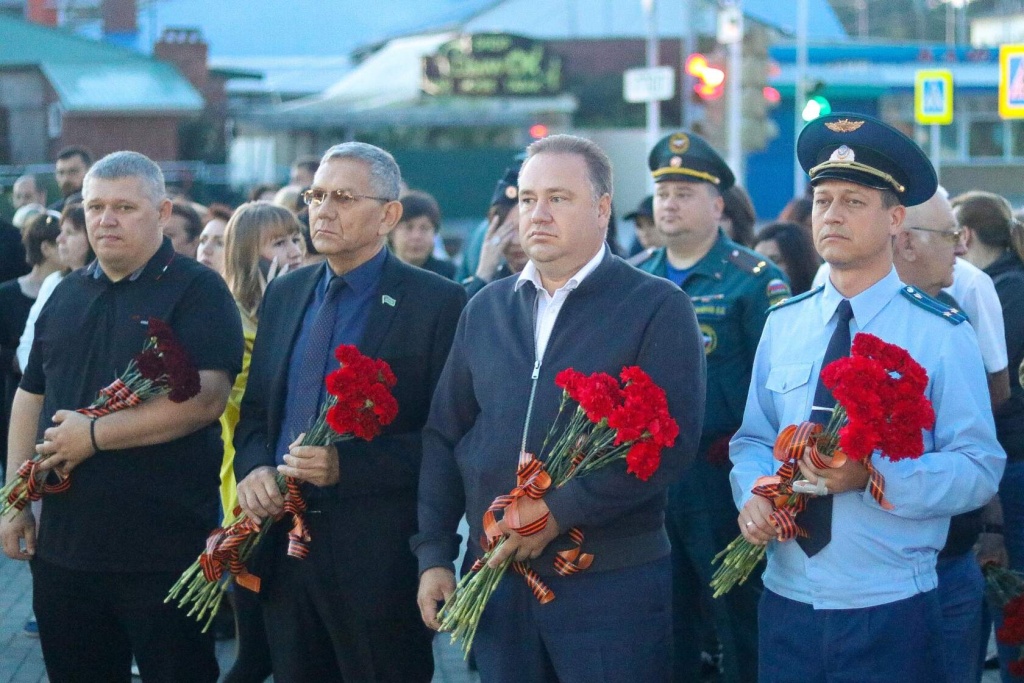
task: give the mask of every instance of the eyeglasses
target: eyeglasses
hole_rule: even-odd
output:
[[[911,227],[907,229],[936,233],[943,236],[947,241],[954,245],[959,243],[963,234],[963,229],[956,229],[952,231],[920,227]]]
[[[302,193],[302,199],[307,205],[314,206],[319,206],[326,202],[329,197],[333,198],[343,209],[351,206],[357,201],[361,199],[370,199],[382,202],[388,202],[393,200],[387,198],[358,194],[354,194],[345,190],[341,190],[329,191],[317,189],[310,189]]]

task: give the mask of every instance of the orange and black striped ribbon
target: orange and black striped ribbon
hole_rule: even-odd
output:
[[[220,579],[226,569],[232,574],[239,585],[258,593],[260,589],[260,579],[249,573],[239,556],[240,548],[247,538],[260,532],[260,524],[245,516],[225,528],[220,528],[209,534],[204,552],[200,556],[199,561],[205,580],[211,583]],[[240,508],[236,508],[235,514],[240,514]]]
[[[558,552],[554,560],[555,571],[562,576],[568,576],[587,569],[591,566],[594,558],[593,554],[581,552],[584,539],[584,534],[578,527],[574,527],[567,533],[574,544],[572,548]]]
[[[885,510],[891,510],[895,508],[884,496],[885,483],[884,476],[873,466],[870,457],[862,461],[869,473],[869,490],[874,500]]]
[[[108,397],[101,407],[79,409],[77,412],[90,417],[100,417],[120,410],[138,405],[144,401],[130,388],[119,378],[99,391],[99,395]]]
[[[306,525],[303,513],[307,510],[307,505],[301,494],[298,481],[291,477],[286,477],[286,493],[284,507],[284,512],[292,515],[293,523],[292,527],[288,534],[288,544],[287,555],[299,559],[305,559],[308,555],[311,538]]]

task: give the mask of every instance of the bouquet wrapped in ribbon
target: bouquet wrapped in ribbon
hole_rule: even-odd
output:
[[[839,468],[849,459],[862,463],[869,473],[869,491],[883,509],[893,509],[884,494],[885,484],[883,475],[871,465],[874,453],[893,461],[919,458],[923,453],[922,430],[932,428],[935,419],[933,407],[924,394],[928,380],[927,372],[902,348],[865,333],[859,333],[853,341],[850,356],[831,362],[822,372],[822,380],[836,398],[836,406],[826,427],[810,422],[787,426],[779,435],[773,447],[773,457],[782,463],[775,475],[758,478],[751,493],[771,501],[773,508],[769,520],[778,532],[777,540],[786,541],[806,534],[798,525],[798,515],[805,508],[809,494],[801,491],[799,461],[805,454],[817,469]],[[766,546],[750,543],[741,534],[715,557],[720,563],[711,583],[716,598],[745,581],[766,552]]]
[[[1008,672],[1015,677],[1024,677],[1024,575],[1019,572],[992,564],[983,566],[983,572],[985,576],[987,597],[992,608],[1002,611],[1002,624],[996,631],[996,639],[999,644],[1020,647],[1018,659],[1008,664]]]
[[[170,326],[155,317],[146,321],[148,335],[141,351],[131,360],[123,373],[108,386],[100,390],[97,397],[91,405],[76,412],[95,418],[137,405],[156,397],[166,395],[172,401],[178,403],[185,402],[200,392],[200,376],[185,350],[177,340]],[[43,495],[66,491],[71,485],[70,475],[54,470],[48,473],[37,471],[44,457],[36,454],[18,469],[18,476],[0,490],[0,516],[23,509],[31,501],[39,500]]]
[[[188,614],[200,621],[205,620],[204,633],[219,609],[224,593],[232,582],[259,593],[260,579],[246,570],[246,563],[272,524],[285,515],[291,515],[293,525],[288,533],[287,555],[300,559],[308,556],[310,539],[304,517],[306,506],[297,479],[277,475],[278,487],[285,497],[283,512],[277,517],[256,521],[242,514],[239,506],[234,509],[232,519],[209,535],[205,549],[172,587],[164,602],[177,599],[180,609],[192,605]],[[369,441],[397,417],[398,405],[390,390],[397,381],[389,365],[383,360],[368,358],[351,345],[341,345],[334,351],[340,366],[325,378],[327,395],[316,421],[301,438],[301,446],[327,446],[333,443],[359,438]]]
[[[468,656],[481,615],[491,595],[509,568],[523,577],[540,603],[545,605],[556,597],[528,563],[508,559],[496,569],[486,564],[506,539],[498,517],[512,530],[524,536],[536,534],[546,527],[548,516],[528,521],[520,520],[518,505],[523,498],[540,499],[553,487],[560,487],[575,477],[588,474],[624,459],[627,472],[646,482],[660,466],[662,449],[672,445],[678,435],[678,425],[669,413],[665,394],[642,369],[634,366],[624,368],[617,379],[603,372],[587,376],[570,368],[556,375],[556,384],[563,390],[558,414],[545,439],[540,455],[547,454],[543,461],[529,453],[521,453],[517,470],[517,486],[508,494],[495,499],[483,517],[484,537],[480,542],[486,552],[460,581],[454,593],[439,612],[441,630],[451,632],[453,641],[461,640],[464,653]],[[575,527],[567,532],[573,546],[556,554],[553,567],[559,575],[566,576],[588,569],[594,557],[582,551],[584,533]],[[564,425],[561,419],[569,410],[570,403],[577,403]]]

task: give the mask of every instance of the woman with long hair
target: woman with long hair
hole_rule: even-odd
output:
[[[224,451],[221,472],[221,491],[224,516],[230,519],[237,504],[236,483],[233,470],[234,450],[232,443],[234,431],[238,421],[240,405],[247,381],[252,350],[258,323],[258,314],[264,291],[271,280],[301,266],[304,254],[300,225],[292,212],[282,207],[263,201],[244,203],[233,213],[224,230],[224,276],[241,315],[245,345],[242,370],[237,377],[221,420]],[[258,600],[254,594],[242,587],[234,591],[238,649],[235,663],[224,679],[225,683],[254,683],[264,681],[272,672],[265,630]]]
[[[816,273],[821,263],[809,233],[797,223],[780,221],[768,224],[758,233],[754,249],[775,263],[789,278],[793,297],[810,290]]]

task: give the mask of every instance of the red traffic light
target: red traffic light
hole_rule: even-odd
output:
[[[772,104],[778,104],[781,100],[781,94],[777,89],[771,86],[765,86],[762,90],[763,95],[765,100]]]
[[[538,123],[533,125],[529,128],[529,134],[531,138],[536,139],[541,139],[547,136],[549,131],[547,126],[543,124]]]
[[[685,66],[686,72],[696,78],[697,82],[694,86],[695,92],[703,99],[712,100],[721,97],[724,90],[725,72],[708,64],[706,57],[699,53],[694,53],[687,58]]]

